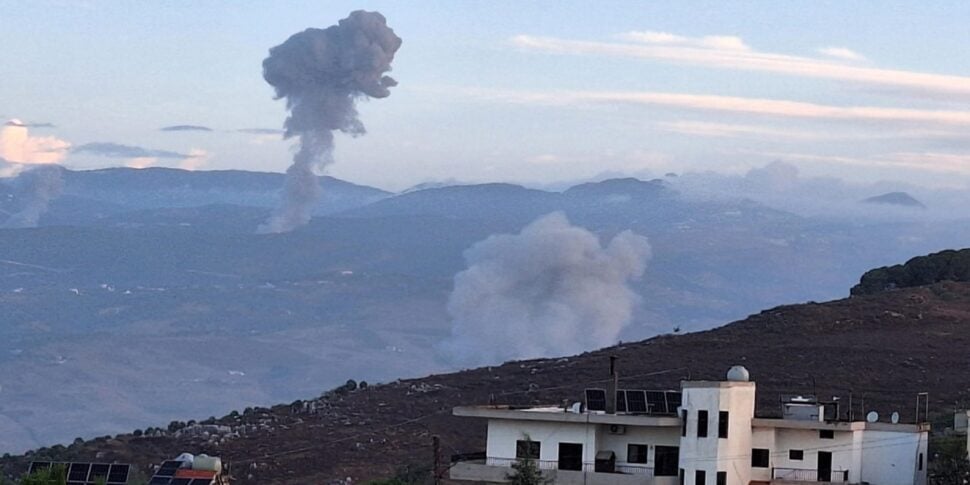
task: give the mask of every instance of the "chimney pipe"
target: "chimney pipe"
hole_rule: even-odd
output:
[[[610,357],[610,376],[611,378],[608,384],[606,395],[607,407],[606,412],[609,414],[616,414],[616,395],[618,388],[619,375],[617,363],[618,359],[615,355]]]

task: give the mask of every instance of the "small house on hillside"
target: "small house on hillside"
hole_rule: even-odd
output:
[[[456,407],[454,415],[488,420],[486,452],[458,457],[449,472],[452,480],[482,483],[506,483],[515,462],[532,460],[546,477],[563,484],[660,485],[740,485],[778,483],[869,483],[883,485],[926,485],[926,466],[929,425],[923,422],[903,425],[895,414],[887,423],[871,412],[863,421],[844,420],[835,403],[822,403],[812,398],[792,398],[783,403],[783,418],[760,418],[756,412],[756,386],[742,366],[732,367],[724,381],[683,381],[679,391],[653,391],[618,389],[618,375],[611,369],[613,379],[608,389],[587,389],[584,402],[539,407],[491,406]]]

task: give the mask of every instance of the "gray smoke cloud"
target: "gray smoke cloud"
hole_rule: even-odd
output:
[[[472,246],[464,254],[468,267],[456,275],[447,308],[453,321],[452,336],[439,347],[443,357],[454,363],[468,365],[495,364],[509,360],[566,355],[615,344],[621,332],[630,322],[640,299],[628,284],[642,276],[652,253],[646,238],[628,231],[617,234],[604,247],[594,233],[571,224],[563,213],[557,212],[542,217],[523,228],[519,234],[494,235]]]
[[[385,18],[378,12],[355,11],[336,25],[323,29],[311,28],[293,35],[281,45],[271,48],[269,56],[263,62],[263,77],[275,89],[276,99],[285,99],[290,114],[284,125],[286,138],[299,137],[299,147],[286,174],[282,205],[270,219],[258,229],[263,233],[287,232],[308,222],[314,205],[321,195],[314,169],[321,169],[332,163],[333,131],[340,131],[355,136],[364,135],[365,129],[358,117],[355,102],[361,97],[384,98],[390,94],[389,88],[398,83],[384,73],[391,71],[391,62],[402,41],[386,24]]]
[[[47,210],[50,202],[62,194],[63,188],[62,168],[55,166],[40,166],[20,173],[15,180],[17,188],[17,196],[20,201],[20,210],[11,216],[1,225],[5,228],[26,228],[37,227],[40,218]]]

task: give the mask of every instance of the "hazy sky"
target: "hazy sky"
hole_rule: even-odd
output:
[[[268,49],[306,27],[327,27],[356,9],[379,10],[403,41],[391,74],[400,82],[389,98],[361,103],[360,112],[369,133],[361,138],[338,137],[333,176],[393,189],[433,180],[550,182],[582,179],[606,172],[644,175],[707,170],[739,172],[779,159],[797,165],[803,173],[869,181],[888,178],[965,187],[970,177],[970,2],[772,2],[498,2],[380,2],[14,1],[0,0],[0,118],[20,120],[28,126],[5,126],[0,141],[0,157],[13,161],[60,162],[74,169],[122,165],[281,171],[290,163],[291,147],[276,134],[237,131],[280,129],[286,112],[260,74]],[[182,125],[211,128],[165,131],[160,128]]]

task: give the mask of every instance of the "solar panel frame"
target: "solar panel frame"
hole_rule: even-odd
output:
[[[176,471],[182,466],[182,462],[178,461],[171,460],[163,462],[153,476],[160,477],[164,476],[166,477],[170,477],[174,476]]]
[[[627,412],[633,414],[647,414],[649,409],[646,398],[646,393],[642,390],[626,390]]]
[[[31,462],[28,471],[29,474],[32,474],[38,471],[43,470],[50,470],[54,464],[51,462]]]
[[[606,411],[606,390],[598,388],[589,388],[585,390],[586,406],[587,410],[592,411]]]

